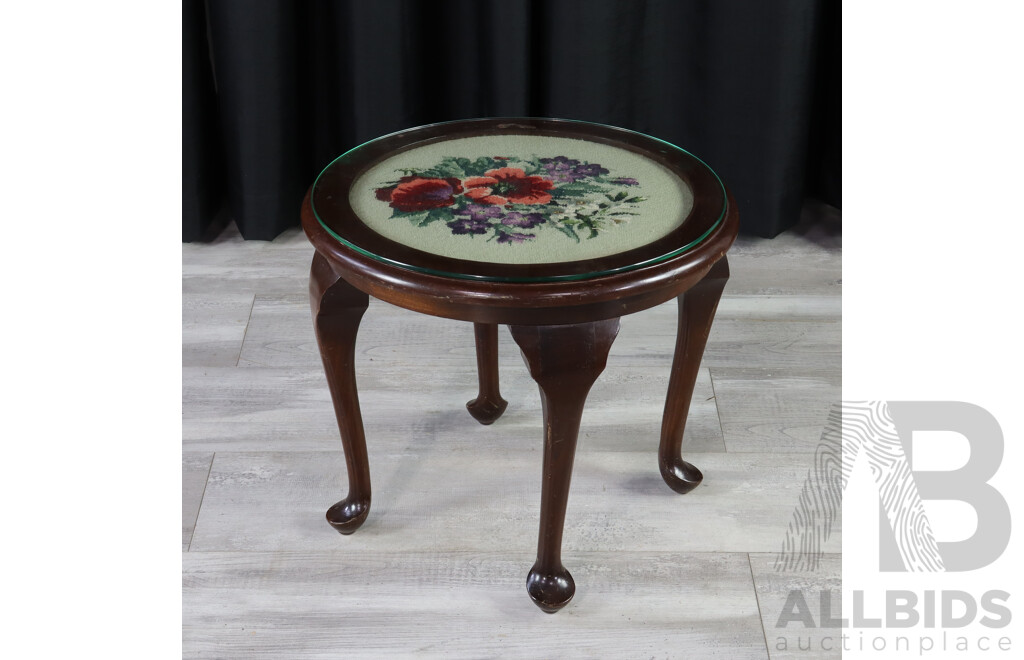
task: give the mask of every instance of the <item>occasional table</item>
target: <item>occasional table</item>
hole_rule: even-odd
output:
[[[659,467],[666,484],[677,493],[688,493],[702,481],[701,471],[681,458],[681,443],[695,380],[718,302],[729,275],[726,253],[738,231],[738,213],[734,201],[717,175],[696,156],[659,139],[610,126],[567,120],[519,118],[456,121],[410,129],[372,140],[338,157],[317,178],[302,204],[302,226],[316,250],[311,269],[310,296],[315,330],[340,430],[348,474],[348,495],[326,512],[328,523],[343,534],[351,534],[366,520],[371,504],[370,472],[356,386],[354,351],[359,323],[371,296],[417,312],[474,323],[479,389],[466,408],[481,424],[493,424],[507,408],[498,388],[497,326],[506,324],[540,390],[544,447],[539,542],[536,561],[527,576],[527,593],[542,610],[553,613],[568,604],[576,588],[561,560],[562,532],[580,420],[588,392],[603,369],[621,317],[678,298],[678,330],[660,438]]]

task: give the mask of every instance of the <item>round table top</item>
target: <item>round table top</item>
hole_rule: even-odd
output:
[[[317,221],[336,241],[375,261],[420,273],[457,279],[499,282],[548,282],[585,280],[633,270],[678,257],[700,245],[726,218],[729,198],[720,179],[703,161],[674,145],[643,134],[598,124],[565,120],[519,118],[456,121],[410,129],[372,140],[340,156],[319,175],[310,192],[309,205]]]

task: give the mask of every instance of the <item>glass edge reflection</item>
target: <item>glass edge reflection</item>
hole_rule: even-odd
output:
[[[702,159],[689,151],[663,139],[640,132],[615,126],[580,120],[532,117],[492,117],[467,120],[457,120],[435,123],[404,129],[371,139],[348,150],[332,160],[318,175],[311,186],[310,207],[320,226],[337,241],[361,254],[374,260],[407,270],[435,276],[474,281],[513,283],[534,283],[587,280],[627,272],[666,261],[696,247],[722,223],[728,209],[728,197],[724,184],[715,170]],[[334,164],[356,151],[372,143],[404,133],[445,125],[491,120],[520,121],[533,120],[550,121],[598,126],[641,136],[686,154],[700,163],[712,174],[718,183],[722,198],[721,210],[718,217],[706,231],[689,243],[668,253],[633,264],[588,273],[530,277],[508,277],[449,272],[405,263],[373,253],[341,237],[326,224],[316,209],[314,194],[321,178]]]

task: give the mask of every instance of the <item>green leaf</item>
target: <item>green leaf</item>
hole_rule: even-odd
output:
[[[589,238],[594,238],[598,236],[598,228],[594,221],[588,216],[583,216],[581,223],[582,226],[590,230]]]
[[[449,157],[441,161],[443,162],[434,168],[437,172],[436,177],[441,178],[447,178],[449,177],[460,178],[464,176],[464,170],[456,160]]]
[[[526,175],[544,175],[547,173],[542,164],[541,165],[535,156],[534,159],[529,161],[517,161],[517,164],[521,165]]]
[[[557,186],[550,193],[555,197],[581,197],[593,194],[601,194],[605,193],[605,188],[601,186],[590,183],[578,181]]]
[[[635,203],[643,201],[647,199],[641,196],[635,196],[625,200],[626,203]]]
[[[579,182],[556,186],[551,192],[552,196],[557,197],[577,198],[595,194],[603,193],[604,189],[595,185]]]
[[[410,212],[402,211],[396,208],[393,208],[391,218],[415,218],[423,213],[422,211],[416,211]]]
[[[578,243],[580,239],[577,233],[569,226],[564,224],[562,225],[556,225],[555,228],[564,234],[573,239]]]
[[[483,176],[488,171],[503,166],[500,162],[488,157],[480,157],[473,161],[466,158],[460,158],[454,159],[452,164],[458,167],[461,173],[457,176]]]
[[[429,211],[417,224],[418,227],[424,227],[438,221],[451,222],[454,218],[451,209],[447,208],[437,208]]]
[[[462,178],[468,176],[467,171],[472,167],[468,158],[453,158],[446,159],[450,162],[453,171],[457,172],[456,176]]]

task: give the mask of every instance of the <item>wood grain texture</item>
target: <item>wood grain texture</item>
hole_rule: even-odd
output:
[[[483,428],[464,412],[465,401],[476,393],[476,368],[469,355],[467,361],[426,369],[388,359],[363,358],[357,365],[357,380],[367,441],[371,449],[403,448],[421,443],[437,443],[455,450],[485,446],[508,450],[522,445],[524,435],[539,427],[541,412],[536,384],[530,378],[520,358],[502,369],[502,391],[510,406],[491,428]],[[224,451],[297,451],[338,449],[340,440],[322,367],[296,369],[254,368],[187,368],[183,374],[183,442],[189,450]],[[632,366],[612,356],[608,368],[590,391],[579,438],[583,446],[609,451],[639,450],[656,452],[670,364]],[[709,370],[701,369],[698,376],[683,444],[684,451],[725,451]]]
[[[841,222],[837,217],[824,218],[806,217],[800,224],[772,239],[766,239],[749,236],[739,236],[728,254],[734,271],[725,295],[750,294],[764,296],[787,295],[820,295],[840,297],[842,281],[841,246]]]
[[[729,451],[802,451],[813,452],[817,447],[827,419],[829,407],[841,399],[841,372],[837,370],[818,371],[787,368],[742,368],[716,367],[711,370],[726,444]]]
[[[823,556],[819,569],[812,572],[779,572],[774,569],[775,554],[750,554],[750,561],[769,653],[772,660],[833,660],[841,657],[842,640],[838,637],[846,631],[838,628],[824,628],[820,626],[820,601],[822,592],[828,592],[832,618],[841,619],[842,563],[840,554],[828,554]],[[783,621],[783,627],[778,625],[791,591],[800,591],[818,627],[807,629],[800,623]]]
[[[309,264],[314,250],[299,228],[288,229],[271,242],[241,240],[236,227],[232,224],[214,243],[191,243],[183,245],[183,276],[182,287],[183,297],[221,293],[240,294],[304,293],[308,287]]]
[[[815,295],[729,295],[727,283],[726,293],[719,304],[715,319],[727,318],[736,319],[786,321],[815,319],[838,321],[841,317],[841,298],[837,296]]]
[[[360,336],[357,340],[357,358],[370,359],[388,358],[412,366],[425,363],[444,364],[454,361],[476,364],[473,324],[414,313],[371,298],[370,305],[362,320]],[[302,294],[257,296],[238,366],[275,366],[279,367],[320,366],[321,362],[309,316],[308,296]],[[521,361],[517,354],[506,351],[501,356],[508,360]]]
[[[210,452],[183,452],[182,461],[182,547],[183,551],[188,549],[191,542],[196,520],[198,516],[214,454]]]
[[[817,436],[814,410],[837,385],[840,372],[841,254],[836,227],[797,227],[772,240],[740,237],[729,252],[731,279],[725,289],[696,386],[682,449],[705,471],[705,484],[682,498],[666,490],[657,471],[656,451],[677,321],[674,301],[625,318],[603,374],[591,390],[582,423],[565,528],[564,558],[580,585],[572,605],[553,618],[541,614],[521,593],[534,552],[541,465],[540,397],[505,326],[499,329],[501,388],[510,408],[491,428],[478,425],[462,408],[477,386],[472,325],[415,314],[374,300],[364,317],[357,346],[357,376],[376,491],[373,515],[354,537],[340,537],[323,521],[323,510],[345,489],[344,458],[305,298],[312,248],[297,227],[271,242],[242,241],[233,227],[213,244],[183,245],[183,363],[183,551],[196,519],[196,540],[183,556],[185,657],[688,657],[765,658],[790,577],[774,575],[769,564],[782,543]],[[218,451],[206,499],[200,504],[213,452]],[[446,486],[439,475],[456,471],[466,477]],[[254,316],[247,328],[239,312],[248,300]],[[632,522],[615,513],[628,504],[637,512]],[[837,532],[825,549],[838,554],[842,537]]]
[[[374,513],[354,537],[342,538],[323,521],[323,511],[346,486],[343,452],[217,453],[191,545],[191,551],[338,551],[358,554],[387,551],[491,551],[532,553],[540,494],[541,446],[538,425],[508,432],[519,440],[517,449],[495,448],[482,441],[476,448],[453,449],[438,441],[418,439],[400,451],[385,452],[369,443],[369,457],[375,488]],[[574,469],[563,542],[566,553],[597,549],[627,552],[637,550],[692,552],[776,552],[782,543],[813,454],[717,453],[691,454],[706,476],[702,485],[682,498],[663,486],[654,451],[627,452],[591,451],[582,436]],[[841,534],[838,529],[824,546],[827,552],[840,552]]]
[[[543,615],[522,594],[524,576],[532,551],[486,553],[441,551],[432,553],[384,552],[371,554],[330,552],[276,553],[253,552],[189,553],[183,559],[183,657],[188,658],[549,658],[612,658],[687,657],[764,660],[767,656],[746,554],[580,552],[567,555],[581,584],[573,605],[554,617]]]
[[[724,297],[704,353],[703,366],[757,367],[782,366],[807,369],[840,368],[841,327],[834,304],[806,298],[782,298],[756,304]],[[361,325],[361,340],[357,342],[357,359],[388,359],[407,365],[476,363],[472,324],[413,313],[373,299]],[[303,294],[257,296],[239,361],[239,366],[320,366],[320,360],[309,319],[308,302]],[[677,324],[675,300],[621,319],[622,329],[609,359],[624,363],[646,363],[659,367],[671,364]],[[499,360],[503,371],[522,362],[504,326],[499,331]],[[793,309],[817,310],[817,316],[796,316]]]
[[[182,366],[224,366],[233,367],[237,364],[254,299],[253,294],[241,293],[223,293],[219,294],[196,294],[183,296],[182,323]]]
[[[841,328],[839,322],[807,321],[780,322],[735,320],[726,318],[716,321],[707,346],[703,362],[704,366],[820,368],[837,365],[841,359]]]

